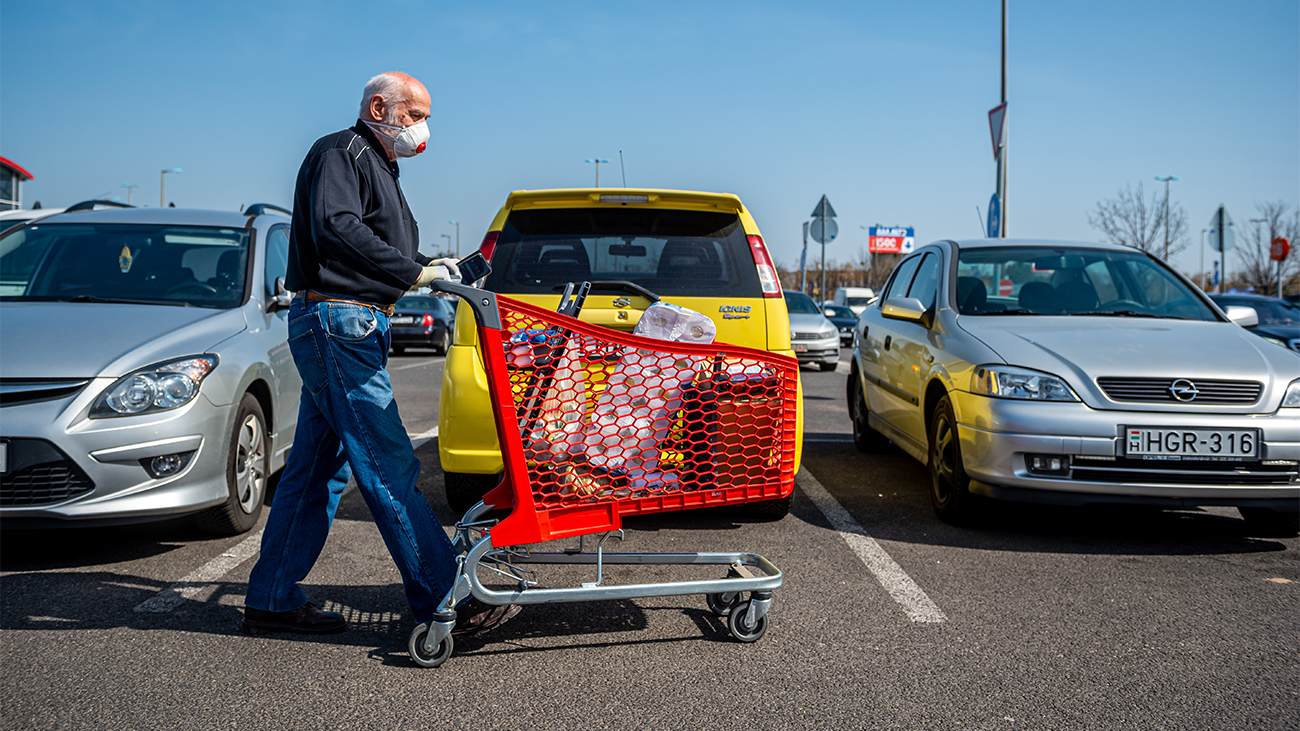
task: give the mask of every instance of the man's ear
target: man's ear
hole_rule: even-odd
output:
[[[386,106],[384,99],[381,95],[375,93],[370,100],[368,108],[372,119],[369,121],[382,122],[385,120]]]

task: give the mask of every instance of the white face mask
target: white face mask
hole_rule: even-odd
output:
[[[366,124],[372,128],[384,128],[384,130],[375,129],[376,131],[388,137],[394,141],[394,155],[399,158],[412,157],[425,151],[427,142],[430,137],[426,119],[408,127],[366,121]],[[396,130],[395,134],[385,130]]]

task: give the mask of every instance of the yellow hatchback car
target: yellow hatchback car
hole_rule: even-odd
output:
[[[579,319],[618,330],[631,332],[645,309],[659,299],[710,315],[717,327],[716,341],[793,356],[788,313],[774,265],[753,218],[736,195],[672,190],[599,188],[511,192],[480,246],[493,271],[480,286],[496,293],[554,310],[567,283],[592,283]],[[472,311],[462,302],[458,310],[454,341],[444,364],[439,416],[439,450],[448,504],[460,515],[499,483],[503,468]],[[779,519],[788,513],[790,497],[746,506],[759,517]],[[796,444],[802,439],[802,402],[800,397]],[[796,469],[802,452],[796,450]]]

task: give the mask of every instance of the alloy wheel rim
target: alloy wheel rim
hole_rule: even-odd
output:
[[[264,466],[265,462],[265,444],[260,420],[251,413],[240,426],[235,466],[236,492],[239,505],[244,514],[252,514],[260,504],[265,486]]]
[[[937,418],[935,430],[935,440],[932,459],[936,496],[944,503],[950,495],[954,476],[955,443],[954,438],[954,432],[945,415],[941,414]]]

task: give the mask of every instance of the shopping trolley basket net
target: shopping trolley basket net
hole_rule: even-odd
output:
[[[750,348],[665,342],[614,331],[501,297],[500,345],[506,378],[492,380],[515,418],[531,501],[539,512],[596,504],[615,504],[622,515],[781,498],[792,490],[795,449],[798,372],[795,359]]]

